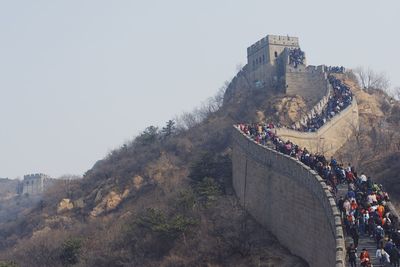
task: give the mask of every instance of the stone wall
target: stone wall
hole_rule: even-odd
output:
[[[302,116],[297,124],[299,124],[296,126],[300,127],[302,125],[306,125],[307,121],[312,118],[315,114],[321,114],[322,112],[325,108],[333,91],[332,85],[330,84],[329,80],[326,80],[326,91],[324,97],[322,97],[320,101],[311,108],[309,112]]]
[[[17,192],[19,181],[15,179],[15,180],[4,178],[0,178],[0,198],[4,196],[17,194]]]
[[[310,106],[313,106],[325,96],[328,90],[328,86],[329,82],[327,79],[327,73],[324,72],[323,69],[313,69],[317,67],[311,66],[305,67],[303,64],[295,68],[287,66],[285,73],[285,86],[286,94],[291,95],[299,95],[303,97]]]
[[[359,125],[358,107],[355,99],[353,99],[352,105],[351,105],[337,115],[315,132],[301,132],[285,128],[277,128],[275,131],[277,135],[285,141],[289,140],[302,147],[306,147],[310,151],[314,153],[319,152],[327,156],[331,156],[339,149],[343,146],[343,145],[355,131],[358,131]]]
[[[284,245],[293,253],[303,258],[312,266],[328,266],[345,267],[345,246],[340,216],[333,198],[322,179],[308,167],[300,162],[288,156],[266,147],[259,145],[236,129],[233,133],[233,186],[242,206],[259,222],[268,228],[278,239]]]
[[[249,80],[251,83],[252,87],[257,87],[258,82],[262,87],[266,87],[270,88],[277,84],[279,75],[278,75],[276,67],[268,64],[263,64],[257,68],[247,73]]]

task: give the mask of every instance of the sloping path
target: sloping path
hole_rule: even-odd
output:
[[[359,242],[357,252],[357,256],[359,257],[360,254],[363,248],[366,248],[371,258],[372,264],[373,267],[382,267],[386,265],[384,265],[380,264],[378,259],[377,259],[375,255],[376,253],[376,244],[375,240],[367,235],[362,235],[360,232]],[[337,197],[343,196],[344,198],[347,193],[347,184],[340,184],[342,185],[338,186],[338,190]],[[350,236],[346,236],[345,240],[346,244],[346,248],[353,242],[352,238]],[[358,257],[357,259],[357,266],[360,266],[360,261]],[[347,262],[347,266],[351,266]],[[391,264],[387,265],[386,266],[391,266],[389,265]],[[345,233],[345,228],[344,231]]]

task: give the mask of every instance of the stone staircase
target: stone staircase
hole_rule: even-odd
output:
[[[375,267],[391,266],[390,264],[384,265],[380,264],[378,259],[377,259],[375,255],[376,253],[376,244],[375,240],[367,235],[363,235],[360,233],[357,255],[359,257],[359,256],[363,248],[366,248],[371,258],[372,262],[372,266]],[[347,192],[347,185],[345,184],[341,184],[343,185],[338,186],[338,190],[337,197],[341,196],[345,197],[345,196]],[[350,236],[346,236],[345,240],[346,244],[347,248],[353,241],[351,237]],[[357,261],[357,266],[360,266],[360,261],[358,257]],[[351,265],[346,265],[349,266]]]

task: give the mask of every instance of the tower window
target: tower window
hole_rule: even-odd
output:
[[[275,50],[274,55],[275,53],[275,58],[279,57],[278,56],[278,54]]]

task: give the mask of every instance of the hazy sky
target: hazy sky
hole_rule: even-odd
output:
[[[299,36],[302,49],[306,51],[309,64],[343,65],[347,67],[366,66],[388,73],[393,85],[400,85],[400,69],[399,0],[374,1],[370,0],[310,1],[263,1],[210,0],[194,1],[182,0],[110,1],[60,0],[36,1],[2,0],[0,6],[0,177],[15,177],[34,172],[42,172],[55,176],[68,173],[82,174],[112,149],[131,139],[148,125],[161,125],[183,111],[188,111],[212,94],[235,74],[237,64],[246,63],[246,47],[268,34]]]

